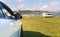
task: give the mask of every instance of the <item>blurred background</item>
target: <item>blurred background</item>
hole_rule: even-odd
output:
[[[22,13],[23,18],[21,19],[23,24],[23,28],[24,32],[22,33],[24,33],[23,37],[60,37],[60,0],[0,0],[1,1],[3,2],[11,8],[14,12],[15,14],[20,8],[20,10]]]

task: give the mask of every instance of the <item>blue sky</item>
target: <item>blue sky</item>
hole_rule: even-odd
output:
[[[60,11],[60,0],[0,0],[1,1],[8,5],[12,10],[18,10],[16,9],[25,10],[38,10],[51,11]]]

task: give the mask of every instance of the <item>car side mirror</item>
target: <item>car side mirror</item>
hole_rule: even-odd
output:
[[[15,15],[15,19],[22,19],[22,18],[21,14],[17,13]]]

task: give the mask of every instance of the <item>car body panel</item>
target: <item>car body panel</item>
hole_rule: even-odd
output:
[[[21,25],[22,25],[20,21],[18,20],[6,19],[0,19],[0,37],[19,37],[20,35],[19,31],[20,33],[21,31]]]
[[[22,22],[19,20],[20,18],[18,18],[18,17],[21,17],[19,16],[17,17],[17,15],[16,14],[14,14],[14,12],[6,5],[4,3],[0,1],[0,37],[20,37],[21,34],[21,29],[22,29]],[[7,12],[3,11],[6,10]],[[8,16],[10,14],[10,16]],[[7,13],[7,12],[9,12]],[[9,14],[8,13],[9,13]]]

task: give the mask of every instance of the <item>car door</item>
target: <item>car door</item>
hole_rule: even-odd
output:
[[[9,18],[11,16],[9,16],[3,11],[3,9],[4,11],[3,6],[0,5],[1,9],[0,7],[0,37],[19,37],[20,35],[19,36],[20,33],[18,32],[22,32],[19,30],[21,29],[21,25],[19,20],[17,20]]]

